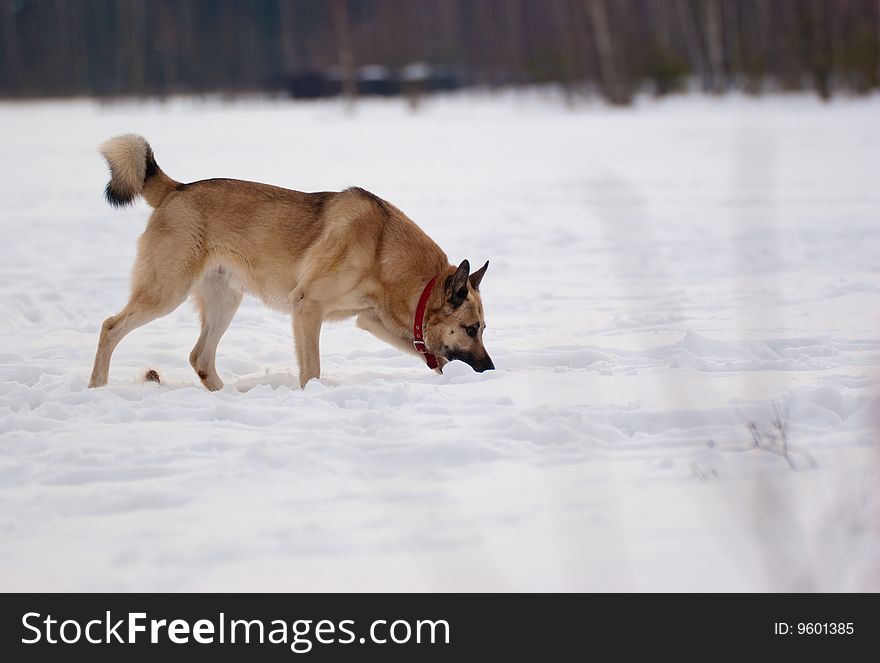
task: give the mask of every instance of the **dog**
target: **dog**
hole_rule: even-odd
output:
[[[157,164],[152,149],[143,137],[128,133],[111,139],[99,147],[112,173],[105,190],[106,201],[116,207],[128,205],[141,195],[154,210],[138,243],[128,305],[103,322],[89,387],[106,386],[113,350],[129,332],[169,313],[191,296],[200,312],[201,332],[189,360],[207,390],[220,390],[223,385],[215,366],[216,349],[246,293],[254,295],[271,308],[291,314],[300,388],[320,376],[319,337],[323,321],[356,317],[356,325],[404,352],[422,356],[429,367],[440,373],[447,362],[460,359],[479,373],[495,367],[482,342],[485,325],[480,286],[489,262],[471,274],[468,259],[454,267],[437,244],[396,206],[357,186],[338,192],[303,192],[237,179],[208,179],[184,184],[171,179]]]

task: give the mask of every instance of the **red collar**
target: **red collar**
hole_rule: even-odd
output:
[[[427,303],[437,280],[437,275],[428,282],[423,290],[418,303],[415,315],[413,329],[414,339],[413,344],[416,350],[424,356],[428,367],[434,369],[438,367],[439,363],[436,356],[428,352],[424,339],[424,316]]]

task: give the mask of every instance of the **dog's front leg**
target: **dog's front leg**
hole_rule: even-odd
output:
[[[303,298],[295,305],[293,315],[293,327],[295,347],[298,362],[300,386],[304,388],[307,382],[313,378],[320,378],[320,368],[319,339],[322,321],[322,313],[320,307],[315,303]]]

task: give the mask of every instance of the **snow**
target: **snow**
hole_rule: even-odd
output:
[[[413,114],[402,100],[364,100],[351,115],[337,102],[187,100],[105,105],[87,101],[0,104],[2,236],[0,276],[0,589],[11,590],[316,590],[880,591],[880,420],[880,225],[880,97],[821,102],[805,96],[648,99],[625,111],[581,101],[572,109],[550,94],[523,93],[434,97]],[[346,322],[326,326],[322,336],[323,379],[298,390],[289,320],[248,298],[219,346],[218,369],[227,386],[217,394],[204,391],[187,362],[198,324],[190,305],[127,336],[114,355],[107,388],[86,389],[101,321],[124,305],[136,239],[150,212],[144,203],[120,212],[101,201],[107,171],[95,147],[109,136],[131,131],[148,137],[164,170],[180,181],[234,176],[312,191],[360,185],[399,205],[456,260],[492,261],[482,287],[488,325],[484,340],[499,370],[478,374],[455,362],[440,377]],[[162,385],[142,382],[150,367],[160,372]]]

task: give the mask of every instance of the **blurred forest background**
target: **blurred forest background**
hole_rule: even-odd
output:
[[[880,87],[880,0],[0,0],[0,96],[11,98],[58,96],[156,96],[210,93],[278,93],[301,97],[418,94],[469,86],[504,86],[559,83],[569,96],[599,93],[614,104],[627,104],[638,91],[663,94],[695,88],[710,92],[814,89],[824,99],[838,92],[861,93]]]

